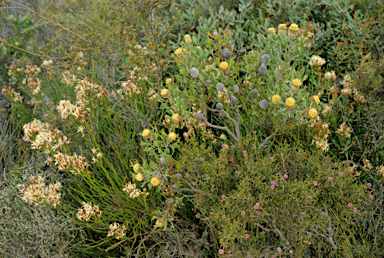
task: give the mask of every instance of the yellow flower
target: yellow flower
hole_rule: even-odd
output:
[[[219,67],[222,71],[226,71],[228,69],[229,65],[227,62],[221,62],[219,66]]]
[[[174,141],[176,139],[177,135],[173,132],[172,132],[168,134],[168,138],[170,141]]]
[[[291,24],[289,28],[289,30],[294,31],[298,31],[299,29],[297,24]]]
[[[151,137],[152,135],[151,131],[148,129],[144,129],[142,133],[142,136],[146,139]]]
[[[14,46],[19,46],[19,43],[17,42],[13,43],[16,45]]]
[[[167,78],[166,80],[166,84],[173,84],[173,79],[171,78]]]
[[[135,164],[133,167],[134,172],[138,172],[139,171],[139,167],[142,165],[138,164]]]
[[[156,222],[156,226],[161,228],[162,227],[164,226],[164,219],[160,218],[162,219],[158,219]]]
[[[309,118],[313,118],[317,117],[318,113],[316,109],[311,107],[310,109],[309,107],[306,111],[307,115]]]
[[[154,177],[152,177],[150,181],[150,183],[154,186],[158,186],[160,183],[160,179],[156,176]]]
[[[183,49],[181,48],[179,48],[175,50],[175,54],[178,55],[182,54]]]
[[[268,28],[268,32],[274,35],[276,34],[276,32],[275,28]]]
[[[315,96],[312,96],[312,100],[315,104],[319,104],[320,102],[320,100],[318,96],[317,95],[313,95]]]
[[[160,93],[160,94],[164,99],[168,99],[170,96],[169,90],[167,89],[162,89]]]
[[[144,176],[143,175],[142,173],[138,173],[135,178],[137,181],[143,181]]]
[[[176,122],[179,122],[181,119],[180,115],[177,113],[176,113],[172,115],[172,120]]]
[[[280,99],[281,100],[282,99],[280,95],[277,94],[273,96],[272,99],[272,103],[275,103],[273,104],[278,105]]]
[[[201,49],[201,47],[199,46],[195,47],[198,49]]]
[[[192,41],[191,36],[188,34],[187,33],[184,37],[184,39],[187,43],[191,43]]]
[[[292,80],[291,84],[291,88],[295,91],[299,90],[301,85],[302,85],[302,83],[299,79],[296,79]]]
[[[287,98],[285,102],[285,106],[289,109],[293,109],[296,103],[295,99],[291,97],[290,97],[288,98]]]
[[[287,24],[279,24],[278,29],[279,33],[286,33],[287,26],[285,25]]]

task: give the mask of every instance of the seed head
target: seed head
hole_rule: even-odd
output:
[[[218,110],[222,110],[223,108],[223,104],[222,103],[218,103],[217,102],[216,107]]]
[[[195,113],[195,117],[196,121],[201,122],[202,122],[204,118],[202,114],[200,113]]]
[[[222,55],[227,58],[228,57],[232,54],[230,52],[226,47],[223,51],[222,49]]]
[[[262,57],[262,63],[264,64],[268,64],[269,60],[270,60],[270,56],[268,54],[264,54]]]
[[[207,85],[211,84],[211,82],[208,78],[205,82],[205,85]]]
[[[220,83],[218,83],[216,84],[216,88],[218,91],[222,91],[224,88],[224,84]]]
[[[196,78],[195,79],[199,77],[199,71],[195,68],[191,68],[190,70],[190,74],[192,78]]]
[[[182,178],[183,176],[182,175],[178,173],[177,175],[176,173],[176,178]]]
[[[264,99],[260,101],[259,104],[260,108],[265,109],[267,108],[269,104],[267,100]]]
[[[160,160],[159,160],[161,165],[166,166],[167,165],[167,161],[166,158],[162,157],[161,156]]]
[[[233,96],[231,99],[231,103],[232,105],[236,105],[237,103],[237,98]]]
[[[265,75],[267,71],[267,67],[264,65],[263,65],[258,68],[258,72],[260,76],[264,76]]]
[[[258,93],[257,89],[252,89],[249,94],[249,97],[252,99],[256,97],[255,93],[256,94],[258,94]]]
[[[214,32],[213,35],[214,39],[215,38],[220,35],[216,32]]]
[[[234,85],[233,93],[234,92],[235,93],[239,92],[239,86],[238,85]]]

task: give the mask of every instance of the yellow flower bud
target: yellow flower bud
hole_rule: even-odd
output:
[[[142,165],[138,164],[135,164],[133,167],[134,172],[138,172],[139,171],[139,167]]]
[[[302,83],[299,79],[296,79],[292,80],[291,84],[291,88],[295,91],[299,90],[301,85],[302,85]]]
[[[299,29],[297,24],[291,24],[290,28],[289,26],[289,32],[288,30],[289,36],[292,40],[294,38],[298,35],[298,31]]]
[[[317,95],[313,95],[315,96],[312,96],[312,100],[315,104],[319,104],[320,102],[320,100],[318,96]]]
[[[280,99],[281,100],[282,99],[280,95],[277,94],[273,96],[272,99],[272,103],[275,103],[273,104],[278,105]]]
[[[286,24],[279,24],[278,29],[279,33],[286,33],[286,28],[287,30]]]
[[[173,79],[171,78],[167,78],[166,80],[166,84],[173,84]]]
[[[135,178],[137,181],[143,181],[144,177],[142,173],[138,173]]]
[[[175,54],[178,55],[182,54],[183,49],[181,48],[179,48],[175,50]]]
[[[172,120],[176,122],[179,122],[181,119],[180,115],[177,113],[176,113],[172,115]]]
[[[151,131],[148,129],[144,129],[142,133],[142,136],[146,139],[151,137],[152,135]]]
[[[152,177],[150,181],[150,183],[154,186],[158,186],[160,183],[160,179],[156,176],[154,177]]]
[[[287,98],[285,102],[285,106],[289,109],[293,109],[296,103],[295,99],[291,97],[290,97],[288,98]]]
[[[162,219],[158,219],[156,222],[156,226],[161,228],[162,227],[164,226],[164,219],[160,218]]]
[[[19,46],[19,43],[17,42],[14,43],[15,46]]]
[[[168,138],[170,141],[174,141],[176,139],[177,135],[173,132],[172,132],[168,134]]]
[[[274,35],[276,34],[276,32],[275,28],[268,28],[268,32]]]
[[[160,94],[164,99],[168,99],[170,96],[169,90],[167,89],[162,89],[160,93]]]
[[[311,107],[312,108],[308,108],[306,111],[307,117],[312,118],[313,118],[317,117],[318,113],[316,109]]]
[[[187,34],[184,36],[184,40],[188,43],[191,43],[192,41],[191,36]]]
[[[229,65],[227,62],[221,62],[219,66],[219,67],[222,71],[226,71],[228,69]]]
[[[298,31],[299,29],[298,25],[296,24],[291,24],[289,28],[290,31]]]

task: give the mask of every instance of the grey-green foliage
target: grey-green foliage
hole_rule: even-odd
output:
[[[39,174],[46,179],[46,185],[52,184],[58,181],[62,183],[62,179],[54,172],[49,173],[36,169],[31,163],[29,166],[6,174],[2,174],[0,189],[0,257],[5,258],[19,258],[32,257],[51,258],[72,257],[69,253],[71,240],[76,236],[78,231],[73,223],[67,218],[53,208],[45,204],[39,205],[25,203],[18,195],[22,196],[17,185],[22,183],[27,187],[29,177]]]

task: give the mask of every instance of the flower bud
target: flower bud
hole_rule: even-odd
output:
[[[217,102],[216,107],[218,110],[222,110],[223,108],[223,104],[222,103],[218,103]]]
[[[264,76],[265,75],[267,71],[267,67],[264,65],[263,65],[259,67],[258,72],[260,76]]]
[[[223,117],[226,116],[226,113],[224,109],[223,109],[219,111],[219,116]]]
[[[269,105],[268,101],[264,99],[259,102],[259,106],[263,109],[266,109]]]
[[[211,82],[208,78],[205,82],[205,85],[207,85],[211,84]]]
[[[231,103],[232,105],[236,105],[237,103],[237,98],[233,96],[231,99]]]
[[[152,135],[151,131],[148,129],[144,129],[142,133],[142,136],[146,139],[151,137]]]
[[[178,173],[177,175],[176,173],[176,178],[183,178],[183,176],[182,175]]]
[[[191,43],[192,41],[191,36],[187,34],[184,36],[184,40],[187,42],[185,43]]]
[[[200,113],[195,113],[195,117],[196,121],[201,122],[202,122],[204,118],[202,114]]]
[[[170,96],[169,90],[167,89],[162,89],[160,93],[160,94],[164,99],[168,99]]]
[[[171,78],[167,78],[166,80],[166,84],[173,84],[173,79]]]
[[[220,35],[216,32],[214,32],[213,35],[214,39],[215,38]]]
[[[268,54],[264,54],[262,57],[262,63],[267,64],[268,64],[269,60],[270,60],[270,56]]]
[[[160,163],[162,166],[166,166],[167,165],[167,161],[166,158],[162,157],[160,159]]]
[[[190,74],[192,78],[198,78],[199,76],[199,71],[195,68],[191,68],[190,70]]]
[[[268,32],[272,34],[273,35],[277,34],[276,33],[276,32],[275,28],[268,28]]]
[[[138,172],[139,171],[139,167],[142,165],[138,164],[135,164],[133,167],[134,172]]]
[[[216,84],[216,88],[218,91],[222,91],[224,88],[224,84],[220,83],[218,83]]]
[[[231,54],[229,50],[226,48],[223,50],[222,49],[222,53],[223,57],[224,57],[228,58]]]
[[[156,226],[160,228],[164,226],[164,221],[165,223],[164,219],[160,218],[162,219],[158,219],[156,222]]]
[[[233,93],[234,92],[235,93],[239,92],[239,86],[238,85],[234,85]]]
[[[258,93],[257,89],[252,89],[249,94],[249,97],[252,99],[256,97],[256,93],[257,95]]]

